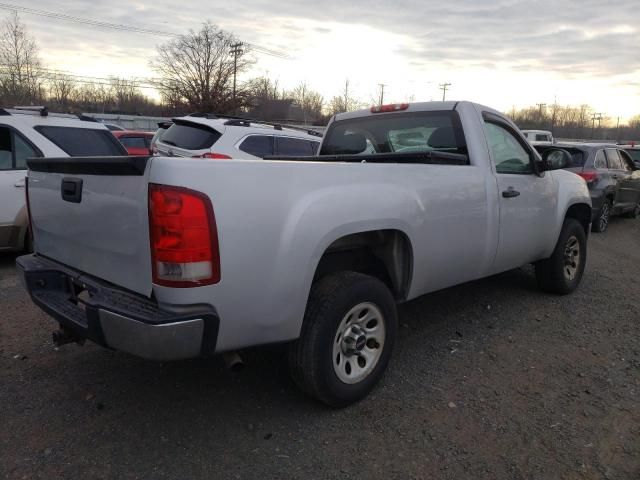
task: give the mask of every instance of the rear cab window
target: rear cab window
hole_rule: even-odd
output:
[[[319,155],[364,154],[415,153],[440,152],[467,155],[467,149],[463,131],[457,112],[450,110],[445,111],[389,113],[335,121],[328,129]]]
[[[53,143],[70,156],[119,156],[128,154],[125,149],[109,130],[56,126],[45,126],[41,125],[33,128]]]
[[[207,126],[196,123],[177,120],[175,120],[173,125],[169,127],[162,137],[160,142],[173,146],[189,150],[201,150],[211,148],[217,141],[221,137],[221,133]]]

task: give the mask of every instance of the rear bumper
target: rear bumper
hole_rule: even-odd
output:
[[[172,360],[212,355],[215,351],[219,325],[219,320],[214,310],[209,306],[197,305],[181,306],[171,310],[160,307],[152,300],[132,292],[118,288],[41,256],[33,254],[19,257],[16,262],[24,284],[34,303],[60,323],[63,328],[81,338],[86,338],[105,347],[130,353],[143,358],[154,360]]]

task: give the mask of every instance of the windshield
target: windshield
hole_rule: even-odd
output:
[[[631,156],[633,160],[637,162],[640,161],[640,149],[627,149],[626,152]]]
[[[395,153],[403,153],[436,151],[463,154],[468,152],[457,112],[448,110],[444,111],[400,113],[375,115],[335,121],[330,127],[325,137],[320,155]]]

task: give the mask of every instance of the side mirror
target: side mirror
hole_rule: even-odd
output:
[[[554,170],[566,168],[571,165],[572,161],[572,157],[570,153],[565,150],[557,148],[551,148],[545,150],[542,155],[542,161],[544,166],[544,170]]]

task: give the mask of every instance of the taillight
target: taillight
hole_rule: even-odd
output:
[[[202,193],[180,187],[149,184],[149,213],[153,279],[154,284],[173,287],[193,287],[218,283],[221,277],[218,238],[213,208],[210,199]]]
[[[203,153],[205,154],[195,156],[192,158],[199,158],[218,159],[232,159],[232,157],[224,154],[215,153],[209,152]]]
[[[403,103],[399,104],[391,104],[376,106],[371,106],[371,113],[384,113],[400,111],[408,109],[409,105],[408,103]]]
[[[580,176],[585,180],[587,184],[591,184],[596,182],[598,179],[598,172],[596,171],[589,170],[578,173],[579,177]]]

